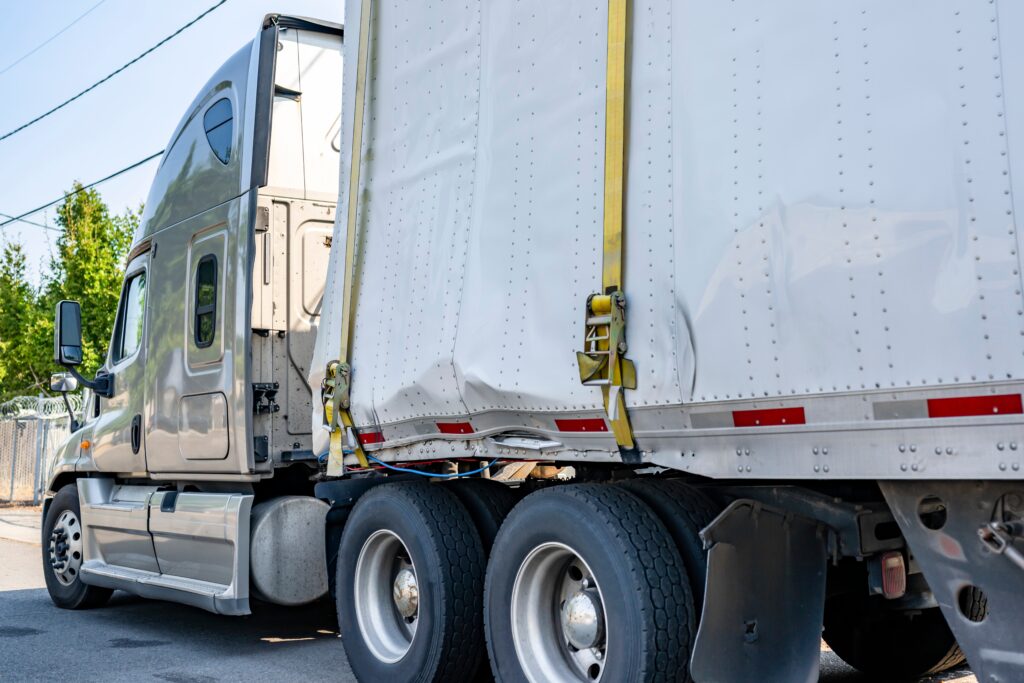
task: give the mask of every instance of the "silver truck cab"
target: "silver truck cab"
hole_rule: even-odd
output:
[[[92,390],[73,433],[58,454],[49,484],[48,510],[63,488],[76,484],[81,510],[57,530],[65,533],[71,521],[89,530],[50,544],[56,585],[113,588],[186,602],[224,613],[248,613],[250,516],[254,525],[268,513],[250,509],[261,498],[276,498],[271,515],[277,522],[312,512],[312,527],[319,525],[320,542],[305,545],[322,553],[323,504],[313,498],[284,500],[266,490],[279,486],[302,488],[316,468],[310,433],[311,390],[306,380],[327,267],[338,185],[342,60],[342,27],[315,20],[269,14],[257,36],[220,67],[191,104],[170,139],[154,179],[130,252],[108,355],[96,379],[77,378]],[[58,313],[56,355],[75,375],[77,303],[61,302]],[[284,588],[275,598],[284,603],[305,602],[326,590],[326,577],[307,570],[299,583],[308,586]],[[281,574],[282,566],[267,566],[268,578]]]

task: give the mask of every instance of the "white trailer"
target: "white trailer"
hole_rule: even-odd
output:
[[[980,680],[1024,680],[1021,581],[1024,564],[1024,310],[1014,168],[1024,156],[1015,128],[1024,124],[1024,46],[1009,38],[1024,30],[1024,6],[992,0],[684,3],[669,1],[422,3],[348,0],[341,115],[315,99],[327,72],[305,46],[332,31],[305,20],[273,18],[234,70],[239,94],[237,213],[184,228],[152,207],[181,218],[187,163],[157,177],[129,276],[151,267],[151,292],[180,269],[179,308],[145,312],[147,371],[121,402],[153,384],[129,444],[104,435],[104,415],[116,407],[118,326],[95,414],[68,443],[47,504],[48,581],[63,607],[94,605],[112,587],[244,614],[252,593],[286,605],[316,599],[332,584],[344,646],[360,680],[465,681],[488,665],[498,681],[817,681],[821,636],[851,665],[880,677],[913,677],[969,661]],[[211,289],[200,249],[208,229],[233,244]],[[76,337],[63,312],[57,326],[59,360],[72,367]],[[188,128],[215,98],[202,94],[180,130]],[[76,524],[83,530],[78,565],[67,557]],[[121,455],[101,462],[105,438]]]

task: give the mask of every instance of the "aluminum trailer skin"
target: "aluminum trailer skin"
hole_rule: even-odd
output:
[[[1024,300],[1016,219],[1024,98],[1024,7],[1004,1],[711,3],[634,0],[417,4],[348,0],[345,31],[313,20],[269,16],[256,40],[223,66],[188,110],[159,169],[129,261],[109,357],[98,379],[56,376],[55,390],[90,385],[95,395],[57,460],[44,513],[44,558],[51,597],[63,608],[97,606],[115,589],[245,615],[253,596],[285,605],[334,596],[344,648],[359,680],[462,681],[489,668],[497,681],[816,681],[821,635],[842,659],[877,678],[911,678],[968,661],[981,681],[1023,681],[1024,461]],[[75,374],[77,306],[59,305],[54,355]]]

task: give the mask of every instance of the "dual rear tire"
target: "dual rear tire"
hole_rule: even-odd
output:
[[[487,681],[488,658],[494,679],[501,682],[684,681],[698,621],[687,568],[666,525],[633,488],[598,484],[561,485],[532,493],[510,510],[518,497],[500,484],[475,479],[442,485],[416,481],[378,486],[360,498],[345,526],[339,550],[337,604],[341,636],[358,680],[405,681]]]

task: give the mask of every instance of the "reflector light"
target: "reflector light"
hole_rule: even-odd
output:
[[[906,572],[904,559],[902,553],[898,551],[893,551],[884,554],[881,559],[883,596],[888,599],[894,599],[902,597],[906,592]]]
[[[558,430],[564,432],[607,432],[608,428],[604,419],[598,418],[583,418],[581,419],[556,419],[555,423]]]
[[[1021,394],[1009,394],[1005,395],[977,396],[931,399],[927,401],[929,418],[936,418],[1012,414],[1021,414],[1024,410]]]
[[[378,431],[364,431],[362,432],[358,432],[357,436],[361,445],[367,445],[381,443],[385,442],[382,432]]]
[[[803,407],[793,407],[789,408],[732,411],[734,427],[776,426],[794,424],[805,424],[805,415]]]
[[[470,422],[456,422],[446,423],[438,422],[436,425],[440,433],[445,434],[471,434],[475,432]]]

